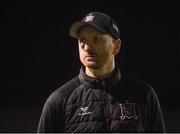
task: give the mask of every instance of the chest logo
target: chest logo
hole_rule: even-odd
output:
[[[139,118],[136,116],[135,103],[126,103],[122,104],[118,104],[120,105],[121,114],[120,118],[124,120],[124,119],[128,118],[126,119],[132,119],[130,118],[135,119]]]
[[[92,112],[91,113],[88,109],[90,108],[88,107],[81,107],[80,110],[81,110],[79,114],[78,113],[79,116],[91,114]]]

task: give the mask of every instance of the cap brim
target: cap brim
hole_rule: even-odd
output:
[[[104,33],[108,33],[106,31],[99,27],[91,23],[80,21],[76,21],[78,22],[73,23],[71,27],[70,28],[69,32],[70,36],[75,37],[73,38],[78,38],[79,31],[82,27],[86,26],[90,26],[97,30],[98,31]]]

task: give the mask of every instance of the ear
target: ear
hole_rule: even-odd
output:
[[[113,50],[113,54],[116,55],[117,55],[120,50],[121,46],[121,40],[119,39],[114,39],[113,42],[114,45]]]

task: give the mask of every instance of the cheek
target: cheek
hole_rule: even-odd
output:
[[[79,48],[79,57],[82,62],[83,59],[83,53]]]
[[[104,62],[108,62],[113,59],[113,52],[111,48],[108,48],[108,49],[103,52],[105,53],[102,53],[102,57],[104,60]]]
[[[104,54],[104,57],[110,57],[113,53],[113,48],[109,45],[111,44],[107,44],[107,47],[106,47],[102,49],[100,50],[102,51],[100,51],[103,56]]]

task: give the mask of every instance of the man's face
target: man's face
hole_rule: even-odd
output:
[[[85,27],[80,30],[78,38],[79,49],[79,53],[80,59],[83,65],[89,68],[96,69],[102,69],[100,68],[107,66],[105,65],[111,64],[112,60],[114,60],[113,48],[114,46],[112,37],[106,34],[103,34],[90,27]]]

